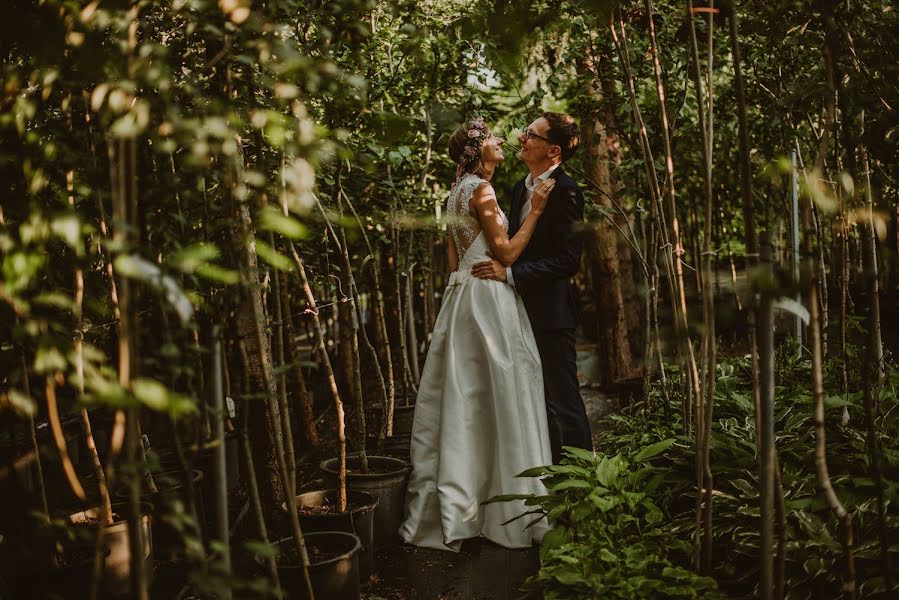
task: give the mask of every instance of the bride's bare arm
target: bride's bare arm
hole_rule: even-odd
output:
[[[490,184],[483,185],[476,189],[472,197],[471,206],[480,224],[493,257],[505,266],[510,266],[516,261],[528,244],[545,207],[546,201],[555,183],[555,179],[547,179],[540,184],[531,197],[532,208],[514,236],[509,238],[499,210],[494,188]]]

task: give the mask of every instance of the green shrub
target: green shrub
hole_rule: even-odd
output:
[[[649,461],[669,449],[678,441],[670,437],[627,455],[606,456],[568,447],[562,464],[535,468],[524,472],[520,476],[541,477],[551,493],[544,496],[499,496],[490,501],[499,501],[525,498],[527,505],[538,507],[532,513],[546,515],[553,528],[545,536],[541,546],[541,569],[524,584],[527,591],[539,590],[547,600],[578,598],[693,598],[715,596],[715,581],[684,568],[689,556],[690,546],[663,525],[667,520],[654,498],[666,476],[667,469],[654,467]]]

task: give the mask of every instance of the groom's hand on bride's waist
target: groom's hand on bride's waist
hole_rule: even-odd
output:
[[[507,281],[506,267],[501,262],[495,260],[486,261],[478,263],[473,266],[471,271],[474,276],[481,279],[503,282]]]

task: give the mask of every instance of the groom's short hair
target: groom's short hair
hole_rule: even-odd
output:
[[[541,116],[549,122],[549,128],[547,136],[552,144],[560,146],[561,150],[561,158],[563,162],[567,160],[574,154],[578,147],[579,143],[579,128],[577,123],[574,118],[569,115],[564,113],[548,112],[543,112]]]

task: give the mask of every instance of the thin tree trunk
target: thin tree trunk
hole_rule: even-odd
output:
[[[596,297],[597,325],[601,346],[604,350],[600,355],[603,379],[608,384],[631,377],[634,370],[626,317],[628,306],[624,301],[623,286],[624,270],[621,265],[617,244],[616,224],[603,219],[595,226],[588,249],[591,257],[593,288]],[[594,203],[610,211],[614,210],[613,197],[623,187],[613,174],[614,167],[620,163],[620,158],[617,154],[618,138],[614,131],[614,116],[610,110],[605,110],[600,118],[583,119],[582,135],[589,158],[588,170],[590,178],[598,190],[591,199]],[[586,82],[587,92],[595,102],[601,103],[603,98],[603,87],[600,83],[600,68],[594,51],[590,56],[585,58],[579,68],[582,76],[590,75]],[[647,336],[644,357],[651,356],[651,336]],[[644,384],[647,388],[650,369],[647,361],[644,365]],[[617,217],[627,219],[626,214]],[[648,324],[648,309],[645,317]]]
[[[711,573],[712,550],[713,500],[713,476],[710,463],[710,443],[711,437],[715,387],[717,372],[717,351],[715,309],[715,291],[712,279],[712,260],[715,255],[712,250],[713,209],[714,197],[712,186],[712,176],[714,156],[713,134],[714,130],[713,45],[714,14],[709,14],[707,49],[707,76],[706,87],[708,102],[707,123],[707,133],[703,136],[706,147],[705,157],[706,165],[706,183],[705,227],[703,249],[703,308],[705,329],[704,334],[704,378],[701,390],[704,396],[705,409],[703,443],[703,460],[705,495],[705,515],[703,557],[703,570],[706,575]],[[714,0],[710,0],[709,6],[714,10]]]
[[[774,360],[774,319],[771,293],[762,291],[758,313],[759,351],[761,394],[758,418],[760,427],[757,434],[759,450],[759,474],[760,512],[761,520],[759,554],[761,562],[760,567],[760,597],[764,600],[773,600],[775,591],[774,574],[773,523],[774,519],[775,452],[774,439],[774,401],[775,383]],[[771,261],[771,250],[766,234],[762,246],[762,260],[767,276],[773,276]]]
[[[812,384],[815,431],[816,435],[815,460],[819,486],[824,500],[841,525],[846,566],[843,575],[842,592],[852,600],[856,597],[853,525],[851,514],[844,508],[832,486],[826,457],[826,430],[823,379],[823,354],[821,344],[821,334],[820,309],[816,277],[817,269],[811,268],[812,279],[806,290],[806,305],[810,314],[809,339],[812,357]],[[828,92],[825,97],[825,125],[820,139],[814,168],[808,183],[813,186],[820,185],[820,179],[824,171],[824,165],[835,119],[835,93],[831,46],[834,26],[830,4],[822,2],[826,42],[823,49]],[[804,256],[812,256],[812,238],[811,199],[805,196],[802,206],[803,227],[805,234],[803,241]]]
[[[680,227],[677,211],[674,175],[674,166],[671,142],[671,133],[668,116],[666,94],[659,55],[660,51],[656,40],[652,0],[646,0],[650,37],[657,94],[659,101],[666,165],[666,188],[668,192],[668,206],[675,260],[676,287],[680,310],[675,312],[675,316],[679,319],[684,351],[687,361],[686,366],[688,370],[688,383],[692,396],[697,399],[701,397],[701,387],[692,342],[689,337],[687,318],[687,310],[683,272],[683,260],[684,250],[681,238]],[[698,105],[700,123],[704,122],[701,101]],[[695,39],[695,29],[692,25],[692,12],[691,14],[691,30]],[[696,57],[696,68],[698,73],[699,65]],[[701,89],[697,86],[697,97]],[[709,159],[706,164],[711,164]]]
[[[659,236],[666,273],[672,311],[675,315],[676,343],[679,363],[683,369],[687,363],[683,337],[687,333],[681,329],[680,306],[678,299],[677,282],[665,217],[661,202],[661,195],[648,138],[637,99],[635,84],[630,64],[629,51],[623,22],[619,9],[618,14],[610,24],[610,29],[613,41],[624,68],[634,120],[641,145],[654,219]],[[691,415],[692,387],[687,385],[688,394],[684,394],[681,408],[682,423],[686,434],[691,430]],[[616,20],[621,26],[621,42],[616,31]]]
[[[885,491],[882,470],[882,457],[876,427],[877,402],[882,384],[882,373],[883,353],[881,337],[879,290],[877,255],[877,240],[873,217],[873,204],[867,150],[862,146],[862,160],[866,178],[866,220],[862,226],[864,249],[866,290],[868,297],[866,360],[863,370],[864,384],[864,403],[866,430],[866,442],[869,460],[869,468],[877,496],[877,503],[882,571],[888,587],[895,594],[890,555]]]
[[[415,300],[414,287],[414,268],[417,264],[411,261],[412,237],[410,234],[410,246],[409,253],[406,260],[407,267],[405,273],[405,291],[406,295],[405,312],[405,320],[407,331],[407,336],[411,373],[416,389],[420,379],[420,373],[418,355],[418,343],[414,313]]]
[[[282,431],[277,431],[280,429],[279,412],[277,404],[277,390],[271,372],[270,365],[263,364],[263,371],[267,409],[271,429],[275,432],[275,455],[280,476],[281,490],[288,513],[293,537],[297,550],[307,592],[310,598],[314,597],[311,580],[309,573],[309,559],[302,530],[299,523],[295,498],[295,490],[290,489],[295,477],[290,475],[287,471],[287,464],[282,436],[289,435]],[[256,319],[255,324],[257,344],[259,349],[265,348],[266,340],[261,321]]]
[[[363,223],[348,196],[344,194],[344,198],[358,225],[371,259],[372,284],[373,288],[372,293],[373,305],[372,312],[376,328],[376,342],[382,344],[377,353],[385,360],[385,369],[383,373],[378,367],[379,386],[384,390],[381,396],[382,411],[381,415],[382,421],[379,430],[379,440],[383,440],[387,435],[392,435],[393,423],[393,413],[395,397],[395,384],[393,362],[389,346],[384,307],[383,293],[380,281],[380,263],[367,234]]]
[[[829,307],[829,293],[827,281],[827,271],[825,259],[825,231],[820,219],[817,207],[813,205],[812,210],[812,216],[817,238],[817,245],[818,260],[817,264],[819,283],[819,297],[821,304],[821,318],[822,322],[821,329],[822,352],[825,357],[828,355]]]
[[[111,169],[116,172],[115,185],[116,189],[113,195],[113,222],[120,224],[113,233],[113,238],[120,248],[128,249],[132,241],[130,233],[136,218],[136,145],[133,139],[111,140]],[[143,530],[140,519],[140,478],[136,473],[126,478],[128,494],[128,527],[130,558],[131,595],[142,600],[149,598],[147,586],[143,552]],[[134,351],[135,321],[132,299],[131,281],[125,276],[118,284],[118,300],[121,317],[119,327],[119,386],[130,392]],[[138,409],[132,407],[126,410],[124,422],[124,436],[125,458],[127,464],[135,464],[138,454],[137,446],[139,442],[137,422],[139,415]]]
[[[842,590],[848,598],[854,599],[856,595],[855,584],[854,543],[852,517],[843,506],[832,487],[826,457],[826,434],[823,379],[823,359],[820,342],[820,320],[816,287],[812,284],[807,291],[806,303],[810,313],[810,341],[812,353],[812,379],[814,406],[814,421],[816,437],[815,460],[819,486],[825,501],[841,525],[846,566],[843,576]]]
[[[305,377],[301,363],[301,355],[296,340],[296,332],[291,311],[286,310],[286,344],[285,348],[287,360],[293,365],[293,372],[297,387],[297,399],[301,415],[304,439],[309,446],[318,447],[319,441],[310,394],[306,384]],[[289,297],[285,284],[282,289],[282,294]]]
[[[741,49],[739,39],[739,24],[738,9],[736,2],[732,2],[730,14],[730,37],[733,62],[735,91],[738,111],[738,128],[742,206],[747,257],[748,264],[753,265],[757,260],[758,246],[756,234],[755,211],[752,194],[752,175],[750,155],[749,129],[748,124],[744,81],[742,71]]]
[[[347,502],[346,493],[346,443],[344,411],[333,370],[331,365],[315,299],[306,272],[304,262],[292,242],[288,242],[289,248],[296,267],[311,315],[316,346],[334,404],[337,421],[338,453],[339,503],[338,509],[342,512],[346,511]]]
[[[245,462],[244,466],[246,470],[249,500],[256,522],[258,534],[261,542],[266,546],[270,544],[256,475],[249,435],[249,418],[243,418],[241,423],[240,436]],[[280,583],[274,555],[266,555],[265,560],[269,576],[280,597]],[[241,403],[241,414],[249,416],[250,406],[249,394],[254,392],[249,379],[245,377],[243,389],[243,399]],[[249,356],[243,341],[239,341],[238,344],[245,373],[249,374]]]
[[[38,495],[41,501],[42,514],[49,520],[49,514],[43,470],[40,455],[40,451],[37,439],[37,435],[33,416],[28,416],[27,420],[28,424],[29,442],[35,458],[35,465],[37,480]],[[22,348],[21,360],[22,366],[22,381],[23,391],[27,397],[32,397],[30,384],[28,374],[28,366],[24,348]]]
[[[782,472],[776,449],[776,445],[772,445],[774,456],[774,469],[775,509],[778,526],[778,537],[777,560],[775,564],[775,596],[778,600],[782,600],[785,596],[785,583],[788,527],[787,522],[787,513],[783,489]]]
[[[407,404],[414,388],[408,354],[405,327],[403,326],[404,304],[402,298],[403,294],[400,282],[400,240],[399,231],[395,222],[391,222],[391,229],[393,244],[394,280],[396,307],[396,319],[402,370],[402,381],[404,396],[404,404]]]
[[[104,548],[105,529],[113,523],[110,495],[103,466],[100,460],[92,430],[92,426],[87,409],[81,409],[80,414],[82,433],[88,451],[100,498],[100,520],[92,566],[90,598],[94,599],[98,597],[105,559]],[[75,289],[73,305],[73,312],[75,324],[75,332],[74,347],[76,367],[76,380],[79,402],[84,396],[83,330],[83,310],[84,282],[83,271],[80,266],[75,268]],[[70,170],[67,174],[67,188],[69,204],[74,212],[74,172]],[[46,511],[46,499],[44,498],[44,508]],[[43,495],[43,486],[40,491]]]
[[[258,336],[256,330],[267,322],[263,301],[255,246],[252,236],[252,222],[246,202],[235,202],[234,208],[237,224],[234,243],[238,246],[244,289],[241,308],[237,314],[237,329],[239,338],[247,345],[249,364],[247,375],[255,386],[257,394],[268,394],[270,372],[272,360],[271,349],[267,336]],[[279,475],[277,448],[283,443],[275,426],[280,420],[280,411],[277,404],[266,401],[259,409],[246,414],[246,418],[251,421],[252,439],[257,472],[262,478],[260,489],[263,504],[271,510],[290,499],[281,495],[282,485]]]
[[[425,337],[429,344],[436,321],[438,311],[435,302],[435,274],[436,270],[434,262],[435,248],[438,248],[437,239],[437,235],[432,231],[428,236],[426,253],[427,261],[425,268],[425,277],[423,289],[424,295]]]
[[[272,277],[273,283],[273,289],[275,328],[273,335],[275,343],[275,360],[280,372],[276,384],[282,434],[286,456],[286,466],[288,478],[284,485],[289,490],[285,495],[288,499],[296,497],[296,459],[290,413],[288,402],[286,386],[287,380],[285,368],[285,336],[284,317],[285,311],[282,302],[282,273],[274,272]],[[274,236],[272,233],[269,237],[271,248],[276,248]]]
[[[86,497],[68,453],[59,415],[56,393],[57,380],[62,381],[63,377],[61,372],[45,375],[45,391],[49,423],[65,477],[74,495],[84,502]]]
[[[325,221],[326,227],[333,239],[342,260],[342,269],[346,278],[346,283],[349,289],[349,300],[348,305],[350,325],[349,340],[351,362],[350,383],[355,397],[358,418],[357,443],[361,473],[368,473],[368,459],[366,449],[366,424],[365,405],[361,380],[361,364],[358,341],[359,337],[359,321],[357,311],[357,299],[355,282],[344,229],[341,226],[341,237],[338,237],[322,205],[318,202],[318,207]],[[337,201],[341,218],[343,217],[340,187],[340,172],[338,168],[335,187],[335,197]]]
[[[359,330],[376,372],[376,381],[378,385],[379,398],[386,398],[386,389],[383,377],[380,370],[380,365],[377,352],[370,340],[367,332],[362,322],[362,309],[357,306],[356,315],[356,319],[360,323]],[[387,429],[383,426],[379,428],[378,443],[376,450],[376,454],[382,450],[383,446],[384,434]],[[353,292],[355,299],[360,297],[359,291],[354,280],[352,283]],[[361,387],[361,378],[359,383]]]
[[[688,0],[692,57],[701,140],[702,155],[705,163],[704,178],[706,193],[704,252],[702,257],[703,281],[702,295],[705,332],[703,338],[702,382],[705,393],[699,387],[694,390],[696,402],[696,453],[697,487],[696,512],[694,528],[694,567],[706,573],[710,572],[711,550],[712,476],[709,464],[709,445],[715,376],[714,291],[711,285],[711,272],[712,168],[712,106],[713,94],[711,86],[714,13],[709,14],[708,35],[707,113],[703,105],[707,101],[704,97],[693,6],[692,1]],[[705,533],[700,546],[700,531],[704,520]],[[709,9],[714,11],[714,4],[710,1]]]

